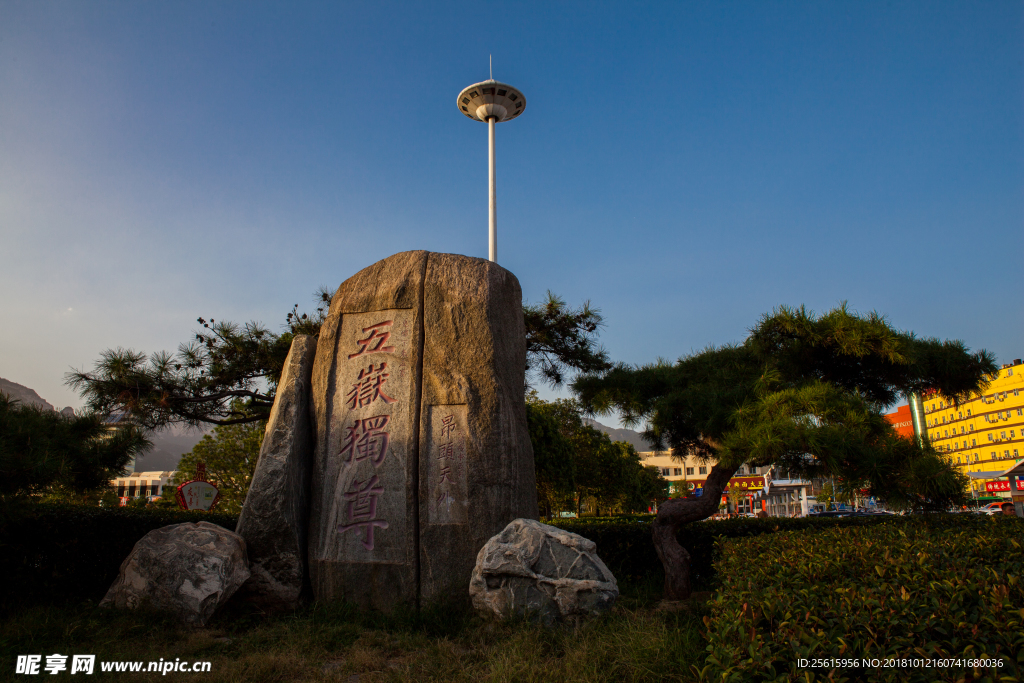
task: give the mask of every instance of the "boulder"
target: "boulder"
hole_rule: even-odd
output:
[[[298,334],[294,339],[279,382],[275,401],[268,422],[257,465],[235,532],[245,540],[251,576],[238,597],[256,604],[268,611],[292,610],[298,607],[304,591],[308,587],[307,544],[309,497],[313,452],[310,404],[310,380],[317,343],[314,337]]]
[[[619,594],[616,579],[596,553],[596,543],[581,536],[529,519],[515,519],[499,534],[488,540],[479,552],[469,586],[473,606],[483,615],[505,618],[515,615],[535,618],[547,625],[563,620],[595,615],[610,608]]]
[[[396,254],[361,271],[340,285],[321,330],[312,377],[315,441],[309,545],[310,577],[316,600],[348,600],[369,608],[388,610],[400,603],[428,602],[464,593],[478,548],[513,519],[537,515],[533,457],[525,416],[525,334],[520,286],[514,275],[490,261],[462,256],[415,251]]]
[[[245,541],[239,536],[219,526],[204,521],[196,523],[183,523],[164,527],[150,532],[140,539],[121,566],[119,574],[99,606],[135,609],[144,605],[171,612],[185,623],[202,626],[206,624],[218,608],[226,602],[250,576],[247,564]]]

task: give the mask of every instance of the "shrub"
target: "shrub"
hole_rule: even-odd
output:
[[[121,564],[137,542],[148,532],[166,525],[206,520],[234,531],[237,518],[231,515],[173,510],[93,507],[63,504],[37,504],[28,507],[17,515],[0,521],[0,583],[17,589],[4,592],[2,607],[6,608],[16,604],[65,602],[71,600],[101,599],[117,575]]]
[[[819,533],[785,531],[769,536],[722,540],[717,568],[721,588],[706,619],[710,653],[700,679],[721,681],[804,680],[813,672],[824,678],[915,681],[954,680],[991,676],[988,680],[1020,680],[1024,670],[1024,546],[1021,539],[1024,526],[1019,520],[961,515],[931,515],[888,521],[868,527],[822,529]],[[855,659],[856,667],[831,666],[810,670],[797,659]],[[886,660],[954,660],[930,667],[899,665],[885,669]],[[1000,667],[973,671],[965,659],[996,659]],[[879,660],[881,667],[865,666],[863,660]]]
[[[597,545],[597,553],[619,581],[663,580],[663,568],[653,545],[651,525],[653,514],[604,518],[576,518],[553,520],[550,524],[593,540]],[[715,561],[717,557],[716,540],[720,538],[739,538],[769,534],[782,530],[849,528],[876,524],[894,517],[876,516],[838,518],[739,518],[727,520],[697,522],[684,526],[678,540],[691,555],[691,580],[696,590],[713,589],[716,579]]]

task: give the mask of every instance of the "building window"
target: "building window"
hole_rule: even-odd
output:
[[[990,442],[994,441],[994,437],[992,433],[989,433],[988,436],[988,441]]]
[[[134,483],[130,483],[128,487],[127,497],[135,497],[135,495],[136,487]]]
[[[707,474],[707,468],[706,466],[703,466],[699,467],[699,474]]]
[[[967,416],[970,417],[971,415],[972,414],[970,409],[968,409],[967,412]]]
[[[686,470],[686,474],[689,475],[693,475],[694,473],[694,468],[692,467],[687,467]]]
[[[669,476],[669,468],[661,468],[661,472],[662,476]]]
[[[972,447],[976,447],[976,439],[973,439],[972,437],[971,443]]]
[[[682,469],[680,468],[674,468],[673,473],[674,476],[681,476],[682,474]]]
[[[117,487],[117,497],[124,497],[125,493],[125,485],[123,481],[119,481]]]
[[[1000,434],[1000,438],[1001,440],[1006,438],[1006,434],[1005,431],[1001,431]]]
[[[1010,437],[1011,439],[1015,438],[1015,432],[1014,430],[1010,430]]]
[[[1018,457],[1018,449],[1014,449],[1013,451],[1013,455],[1015,458]]]
[[[990,459],[994,460],[995,458],[996,460],[996,452],[991,452],[990,455]]]
[[[1008,458],[1009,456],[1009,450],[1005,450],[1004,453],[1004,457]]]

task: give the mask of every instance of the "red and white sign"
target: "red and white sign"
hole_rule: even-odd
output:
[[[998,481],[990,481],[985,484],[987,492],[1011,491],[1010,482],[1009,480],[1000,480]],[[1018,490],[1024,489],[1024,486],[1020,480],[1018,480],[1017,485]]]
[[[176,497],[182,508],[189,510],[201,510],[208,511],[216,505],[220,498],[218,488],[213,484],[207,481],[204,463],[198,463],[196,470],[196,478],[177,487]]]

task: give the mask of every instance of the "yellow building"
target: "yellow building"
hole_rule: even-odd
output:
[[[977,496],[996,495],[1008,498],[1009,493],[1003,493],[996,480],[987,478],[984,474],[1005,471],[1021,460],[1024,449],[1024,366],[1019,358],[1009,364],[1003,365],[982,395],[973,395],[970,400],[958,406],[952,405],[936,394],[923,397],[929,440],[969,477],[974,472],[971,482],[972,490]]]

